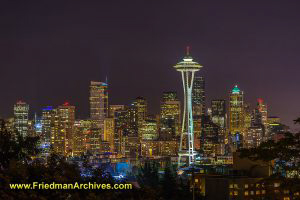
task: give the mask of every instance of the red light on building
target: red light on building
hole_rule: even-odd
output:
[[[70,103],[66,101],[63,105],[66,106],[70,106]]]
[[[262,98],[258,98],[257,100],[259,104],[263,104],[263,99]]]

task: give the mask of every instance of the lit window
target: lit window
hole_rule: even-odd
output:
[[[234,195],[237,196],[238,195],[238,191],[234,191]]]
[[[231,184],[230,183],[229,188],[233,188],[233,184]]]
[[[248,188],[248,184],[245,184],[245,188]]]
[[[198,179],[195,179],[196,184],[198,181]]]
[[[233,194],[233,192],[230,192],[230,196],[234,195]]]
[[[238,188],[238,185],[236,184],[234,184],[234,188]]]
[[[290,198],[288,197],[284,197],[284,200],[290,200]]]
[[[261,184],[256,184],[257,189],[260,185]]]
[[[280,183],[274,183],[274,187],[279,187],[280,185]]]
[[[249,195],[248,191],[246,191],[244,192],[245,196],[248,196]]]
[[[265,194],[267,192],[264,190],[262,190],[262,194]]]
[[[258,191],[260,190],[256,191],[256,195],[260,195],[260,191]]]
[[[252,194],[250,195],[254,195],[254,191],[249,192]]]

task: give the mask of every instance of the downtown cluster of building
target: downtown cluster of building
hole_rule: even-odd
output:
[[[52,151],[67,157],[79,157],[84,154],[92,155],[94,159],[107,158],[111,159],[123,158],[135,160],[139,158],[152,158],[173,157],[175,162],[178,155],[182,121],[182,104],[178,97],[176,92],[164,92],[161,97],[160,113],[154,116],[148,114],[148,101],[142,97],[138,97],[129,105],[109,105],[109,87],[107,83],[91,81],[89,87],[90,119],[76,119],[75,114],[76,107],[67,102],[57,107],[47,106],[43,108],[39,117],[35,115],[34,119],[29,119],[29,105],[22,101],[17,102],[14,106],[14,117],[7,120],[6,126],[10,129],[17,129],[20,135],[40,136],[40,145],[43,150],[41,157],[45,157]],[[210,107],[206,105],[205,94],[205,82],[204,77],[196,76],[193,83],[192,96],[194,131],[194,149],[199,152],[196,162],[203,164],[221,165],[233,163],[232,153],[243,146],[247,148],[257,146],[263,141],[271,138],[276,140],[288,128],[280,123],[280,118],[268,116],[267,106],[262,99],[258,99],[256,107],[251,110],[249,104],[244,101],[244,93],[236,86],[230,91],[228,100],[222,99],[211,100]]]

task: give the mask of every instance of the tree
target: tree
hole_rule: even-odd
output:
[[[274,165],[271,166],[273,169],[274,174],[266,179],[265,178],[265,182],[273,181],[274,180],[278,180],[282,183],[281,185],[282,189],[287,189],[290,191],[290,195],[292,198],[294,193],[300,191],[300,133],[295,133],[285,132],[283,138],[276,142],[273,140],[269,140],[261,143],[259,147],[247,149],[242,149],[241,152],[240,157],[246,157],[252,160],[274,161]],[[300,123],[300,117],[294,122],[296,123]]]
[[[16,129],[14,133],[6,129],[4,120],[0,120],[0,169],[4,169],[8,167],[10,161],[15,160],[27,163],[30,161],[32,161],[32,157],[37,155],[40,151],[38,147],[38,143],[39,137],[32,137],[28,136],[22,137]],[[16,135],[16,137],[13,136]]]

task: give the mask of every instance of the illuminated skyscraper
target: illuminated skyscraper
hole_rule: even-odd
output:
[[[108,115],[108,87],[107,83],[101,82],[97,82],[91,81],[90,88],[90,117],[92,121],[93,125],[92,124],[93,128],[97,129],[101,129],[101,133],[103,133],[104,127],[104,119],[109,116]]]
[[[186,161],[188,166],[192,165],[194,163],[195,159],[196,152],[194,150],[194,133],[193,120],[192,97],[192,91],[194,79],[194,72],[199,71],[202,66],[193,60],[193,59],[189,54],[189,48],[187,48],[187,53],[183,60],[178,63],[174,66],[177,71],[181,72],[184,92],[184,107],[182,127],[180,143],[178,163],[179,168],[182,163],[181,161],[182,157],[187,157]],[[184,140],[186,141],[186,148],[183,144]]]
[[[109,152],[112,152],[112,154],[115,150],[114,144],[115,144],[114,136],[116,135],[114,133],[115,129],[115,122],[114,118],[105,118],[104,123],[104,141],[108,142],[109,146]]]
[[[236,134],[234,133],[238,132],[241,134],[243,134],[244,128],[244,112],[243,114],[244,106],[243,91],[240,90],[237,85],[235,85],[230,94],[229,113],[229,130],[231,134]]]
[[[14,125],[15,127],[18,131],[23,137],[27,136],[28,132],[28,121],[29,109],[29,105],[22,101],[18,101],[14,106]]]
[[[169,137],[169,139],[179,135],[180,133],[180,111],[181,113],[180,106],[180,102],[177,98],[177,96],[176,92],[164,92],[161,101],[161,107],[160,124],[160,128],[161,136],[164,136],[164,138]]]
[[[219,126],[220,128],[225,129],[226,127],[226,109],[225,100],[213,100],[211,101],[212,113],[212,122]]]
[[[258,110],[261,114],[261,122],[264,126],[266,129],[267,125],[267,119],[268,121],[267,112],[267,106],[268,105],[264,104],[264,100],[262,98],[258,98],[257,101],[257,108]]]
[[[152,119],[147,119],[142,126],[141,130],[142,136],[142,140],[154,140],[158,138],[157,124],[156,120]]]
[[[42,130],[41,141],[42,145],[46,152],[49,150],[51,142],[51,128],[54,118],[54,111],[52,106],[47,106],[42,109]]]
[[[193,112],[193,116],[199,118],[199,116],[203,116],[205,113],[206,106],[205,101],[205,81],[204,77],[200,76],[195,76],[193,85],[192,94],[192,100]]]
[[[53,126],[52,125],[51,143],[55,152],[62,155],[69,156],[67,155],[72,155],[72,149],[73,143],[72,145],[73,140],[72,139],[74,130],[75,116],[75,106],[71,106],[68,102],[65,102],[65,103],[57,108],[54,112],[55,114]]]
[[[114,142],[115,152],[119,154],[120,155],[125,155],[124,148],[123,140],[123,136],[128,135],[129,131],[129,117],[128,110],[120,110],[115,112],[115,129]]]
[[[143,97],[137,97],[133,102],[131,107],[131,111],[135,113],[130,113],[134,115],[133,117],[132,115],[132,120],[136,120],[136,122],[138,133],[138,137],[140,141],[142,137],[141,129],[146,119],[147,115],[147,110],[148,108],[146,99]]]

